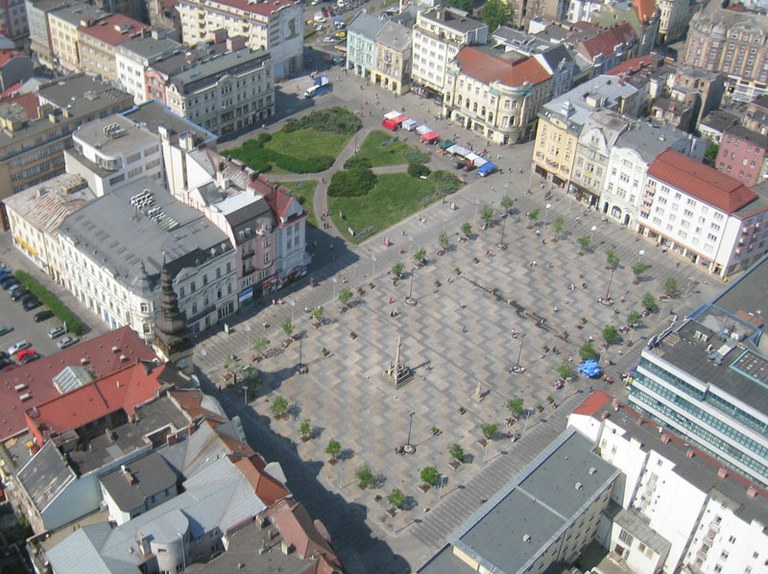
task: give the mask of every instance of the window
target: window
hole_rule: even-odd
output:
[[[624,543],[628,545],[631,545],[634,539],[634,537],[625,530],[623,529],[622,528],[619,534],[619,540]]]

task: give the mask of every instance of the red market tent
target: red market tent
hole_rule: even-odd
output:
[[[400,125],[397,123],[392,119],[385,119],[382,123],[382,127],[383,127],[392,131],[396,131]]]
[[[439,139],[439,134],[433,131],[426,133],[421,136],[422,141],[433,143],[438,139]]]

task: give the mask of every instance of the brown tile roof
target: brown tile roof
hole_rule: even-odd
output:
[[[505,85],[513,87],[522,85],[526,81],[532,84],[538,84],[549,79],[550,75],[544,67],[534,58],[526,58],[522,60],[512,61],[492,55],[471,47],[465,47],[456,55],[462,73],[487,84],[498,81]]]
[[[287,218],[288,210],[294,200],[294,198],[289,190],[283,187],[279,187],[279,188],[267,194],[265,198],[269,206],[279,219]]]
[[[648,22],[652,16],[657,12],[657,6],[655,0],[632,0],[632,4],[635,8],[639,20],[644,23]]]
[[[83,26],[77,28],[81,34],[94,38],[112,46],[116,46],[131,39],[141,35],[143,30],[149,31],[151,27],[122,14],[117,13],[109,16],[87,27]]]
[[[290,494],[287,488],[280,482],[265,471],[265,462],[259,454],[255,453],[249,456],[245,456],[234,454],[228,455],[229,460],[232,462],[249,482],[254,489],[255,493],[264,504],[269,507]]]
[[[310,558],[315,554],[324,555],[332,561],[335,561],[335,554],[329,543],[320,533],[303,505],[290,498],[284,498],[268,509],[267,514],[273,521],[277,527],[283,539],[294,547],[297,556],[303,560]]]
[[[629,23],[625,22],[614,26],[595,36],[582,42],[582,46],[591,59],[599,55],[606,56],[614,52],[617,45],[631,43],[636,39],[635,35]]]
[[[138,336],[131,328],[126,326],[78,344],[8,372],[0,372],[0,438],[4,439],[23,432],[26,428],[23,412],[33,406],[42,404],[60,396],[58,391],[52,382],[53,377],[69,366],[87,368],[98,379],[115,372],[139,360],[152,360],[156,358],[155,354]],[[22,402],[21,397],[26,394],[32,395]],[[87,360],[82,364],[81,359]]]
[[[226,417],[210,410],[203,406],[203,402],[206,397],[199,389],[175,389],[168,394],[176,401],[181,408],[183,412],[194,420],[203,418],[212,421],[222,423],[226,422]]]
[[[655,159],[649,168],[648,174],[696,198],[727,213],[734,213],[759,197],[757,194],[739,181],[672,149],[663,152]]]
[[[618,76],[623,74],[630,75],[634,74],[646,68],[658,66],[662,58],[655,53],[651,53],[646,55],[633,58],[625,61],[604,73],[607,75],[611,75]]]
[[[578,406],[574,409],[572,414],[575,414],[592,416],[602,408],[607,403],[612,401],[613,397],[603,390],[597,390],[591,394]]]

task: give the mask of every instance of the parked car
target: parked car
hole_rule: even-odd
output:
[[[14,327],[10,325],[0,325],[0,336],[4,335],[12,331],[13,331]]]
[[[42,355],[38,353],[33,353],[27,355],[19,361],[22,365],[25,365],[29,363],[39,359],[42,358]]]
[[[10,296],[12,301],[18,301],[30,292],[24,287],[19,286],[11,291],[10,292]]]
[[[10,275],[0,280],[0,285],[8,292],[14,285],[18,285],[20,283],[15,276]]]
[[[5,357],[4,358],[0,358],[0,371],[9,365],[13,365],[14,364],[12,359]]]
[[[39,307],[42,305],[42,302],[34,296],[30,298],[25,298],[22,304],[25,311],[29,311]]]
[[[32,346],[30,342],[26,340],[20,340],[9,347],[7,350],[8,355],[13,355],[20,350],[28,348]]]
[[[329,35],[324,37],[323,40],[324,43],[336,43],[337,39],[334,37]]]
[[[33,318],[35,322],[41,322],[53,317],[54,316],[53,312],[47,309],[46,309],[35,314]]]
[[[59,339],[56,344],[59,349],[64,349],[75,344],[80,341],[78,337],[74,336],[67,335]]]
[[[30,355],[35,354],[38,352],[33,348],[31,347],[29,348],[23,349],[18,351],[15,355],[15,357],[16,361],[21,363],[24,358]]]
[[[58,326],[48,330],[48,334],[49,338],[54,339],[60,336],[65,334],[65,330],[63,326]]]

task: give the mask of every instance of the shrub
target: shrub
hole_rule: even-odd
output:
[[[387,500],[390,505],[396,508],[401,508],[405,504],[406,498],[403,492],[399,488],[394,488],[388,496]]]
[[[338,440],[330,439],[325,449],[325,452],[330,458],[335,460],[340,454],[342,450],[341,444]]]
[[[449,452],[452,458],[463,463],[465,455],[462,447],[457,443],[455,443],[450,447]]]
[[[481,426],[482,433],[486,439],[491,439],[497,433],[498,429],[498,424],[494,423],[486,424]]]
[[[592,343],[588,342],[582,345],[579,349],[579,355],[582,359],[587,360],[593,360],[597,357],[597,353]]]
[[[365,195],[377,184],[377,176],[361,160],[364,158],[361,158],[350,165],[347,169],[335,173],[328,188],[328,195],[332,197],[357,197]]]
[[[337,107],[327,109],[314,111],[295,121],[287,122],[283,128],[283,130],[289,133],[301,129],[314,129],[320,131],[342,134],[351,134],[362,128],[362,122],[357,115],[345,109]]]
[[[423,468],[420,472],[420,477],[421,481],[431,486],[435,486],[437,484],[439,477],[439,473],[437,469],[433,466],[429,466]]]
[[[278,394],[274,399],[270,407],[270,410],[273,416],[278,419],[284,417],[288,412],[290,406],[288,400]]]
[[[512,414],[516,416],[520,414],[523,410],[524,402],[522,398],[517,398],[513,399],[507,400],[506,407]]]
[[[49,308],[54,315],[65,324],[68,331],[78,336],[83,334],[85,329],[81,320],[65,305],[53,294],[46,289],[40,282],[26,272],[21,270],[16,270],[15,275],[20,282],[45,305]]]
[[[411,177],[415,177],[428,176],[432,171],[425,165],[421,163],[415,162],[410,162],[408,166],[407,172]]]
[[[609,344],[613,344],[617,343],[622,339],[617,329],[614,325],[606,325],[603,329],[602,335],[605,342]]]
[[[374,476],[370,468],[367,465],[360,468],[355,472],[355,476],[358,482],[360,488],[366,488],[372,484],[374,480]]]

